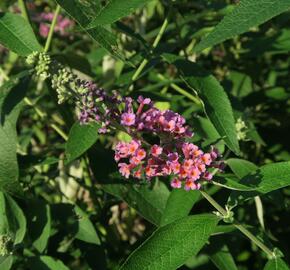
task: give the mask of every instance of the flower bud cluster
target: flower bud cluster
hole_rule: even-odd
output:
[[[5,234],[1,235],[0,236],[0,256],[5,256],[10,255],[12,248],[13,245],[11,237]]]
[[[79,95],[79,93],[83,91],[83,82],[77,78],[77,76],[73,74],[73,72],[56,61],[51,59],[49,55],[45,53],[41,52],[35,52],[28,56],[26,60],[27,64],[34,66],[34,68],[38,77],[44,80],[50,78],[51,80],[52,88],[55,89],[58,95],[58,103],[60,104],[71,98],[74,98]]]
[[[27,57],[26,62],[30,65],[34,65],[36,62],[35,69],[36,75],[40,77],[40,78],[44,80],[50,77],[50,68],[51,60],[50,56],[44,53],[33,52],[32,54]]]

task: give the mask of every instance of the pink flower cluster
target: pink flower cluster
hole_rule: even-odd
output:
[[[144,99],[141,95],[136,101],[140,104],[134,113],[133,100],[130,98],[126,98],[125,101],[126,105],[124,110],[121,115],[121,124],[128,127],[132,128],[140,132],[152,132],[156,134],[170,134],[171,137],[178,138],[186,136],[187,137],[191,137],[193,132],[190,132],[189,127],[185,125],[185,119],[180,115],[170,110],[161,111],[153,106],[153,104],[149,98]],[[146,110],[143,109],[147,106]]]
[[[115,148],[115,159],[118,164],[120,173],[126,178],[130,176],[138,179],[145,178],[149,180],[154,177],[159,176],[168,176],[172,177],[171,185],[174,189],[183,187],[187,190],[199,189],[201,185],[201,180],[211,180],[212,176],[210,167],[221,168],[222,163],[217,160],[219,154],[213,147],[209,153],[204,153],[199,147],[192,143],[186,141],[193,136],[184,118],[180,115],[170,110],[162,111],[155,107],[151,99],[140,96],[136,101],[129,97],[122,97],[116,93],[111,96],[107,94],[105,90],[99,88],[94,84],[85,81],[80,83],[80,92],[81,98],[78,103],[80,111],[79,120],[83,123],[87,123],[91,121],[99,122],[101,125],[99,132],[103,133],[108,132],[111,128],[124,130],[133,138],[131,142],[119,142]],[[159,143],[151,145],[143,138],[148,136]]]
[[[148,146],[147,144],[143,145],[141,141],[133,139],[130,143],[120,142],[115,146],[115,160],[119,163],[118,165],[120,173],[126,178],[130,176],[140,179],[145,178],[149,180],[153,177],[160,176],[172,176],[171,186],[174,188],[180,188],[183,186],[185,190],[192,190],[199,189],[201,186],[200,180],[204,180],[208,181],[212,179],[212,175],[207,169],[215,167],[219,168],[222,164],[216,161],[218,154],[217,149],[212,149],[209,153],[205,153],[201,150],[195,144],[186,142],[180,142],[176,144],[167,144],[163,146],[157,145]]]
[[[59,34],[61,36],[68,36],[70,31],[73,27],[75,25],[74,21],[71,20],[62,16],[63,15],[58,15],[57,19],[57,23],[55,27],[54,32]],[[46,13],[44,12],[37,15],[37,21],[40,21],[39,32],[40,35],[45,38],[47,37],[50,29],[50,24],[52,21],[54,16],[55,15],[51,12]]]

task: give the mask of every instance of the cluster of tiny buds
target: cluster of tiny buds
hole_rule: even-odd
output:
[[[51,60],[50,56],[45,53],[34,52],[28,56],[26,60],[27,64],[31,65],[35,65],[35,71],[37,76],[44,80],[50,77],[50,70]]]
[[[11,252],[13,245],[12,239],[9,235],[5,234],[1,234],[0,237],[0,256],[4,256],[3,257],[11,254]]]
[[[47,53],[41,52],[35,52],[28,56],[26,60],[27,64],[34,66],[35,72],[38,77],[43,80],[50,78],[51,80],[51,85],[53,89],[57,91],[58,97],[58,103],[60,104],[66,101],[75,96],[81,95],[84,91],[84,82],[78,79],[76,75],[66,67],[56,61],[51,59],[51,58]]]

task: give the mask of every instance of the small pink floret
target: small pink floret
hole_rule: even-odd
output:
[[[131,126],[135,124],[135,118],[136,118],[134,113],[123,113],[121,117],[121,124],[122,124],[126,126]]]
[[[176,178],[172,180],[171,183],[171,187],[173,188],[177,188],[177,189],[181,188],[182,184],[182,182],[178,179]]]

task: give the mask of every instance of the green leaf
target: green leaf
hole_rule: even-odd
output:
[[[78,231],[75,237],[78,239],[88,243],[99,245],[101,244],[100,240],[96,231],[92,223],[87,215],[82,209],[77,206],[75,206],[75,211],[78,216]]]
[[[264,270],[289,270],[289,268],[287,264],[280,258],[276,258],[278,259],[275,259],[268,261],[266,265],[265,266]]]
[[[200,193],[197,191],[186,191],[183,189],[173,189],[171,192],[166,204],[166,206],[162,215],[160,226],[163,226],[173,222],[179,219],[187,216],[195,203],[197,202],[200,197]]]
[[[225,187],[225,188],[233,190],[244,191],[252,191],[256,190],[256,186],[251,185],[247,185],[239,183],[239,179],[235,177],[231,176],[224,176],[220,175],[222,176],[215,176],[214,179],[213,183],[219,186]]]
[[[186,217],[156,230],[147,240],[132,253],[121,267],[120,270],[174,270],[183,265],[190,256],[196,255],[206,242],[208,238],[215,228],[219,219],[213,215],[206,214],[204,215],[198,215]]]
[[[280,162],[278,163],[274,163],[265,165],[261,167],[249,174],[243,177],[240,182],[241,184],[250,185],[255,185],[256,187],[255,191],[243,192],[235,192],[237,191],[232,192],[229,198],[229,204],[235,204],[239,201],[242,201],[249,198],[260,195],[265,194],[270,192],[290,185],[290,162]]]
[[[37,201],[30,201],[29,204],[30,207],[28,213],[27,211],[27,216],[29,220],[29,224],[28,228],[30,237],[33,243],[33,246],[41,253],[44,251],[48,243],[48,240],[50,236],[51,228],[51,223],[50,206],[44,202],[39,200]]]
[[[102,26],[98,26],[94,28],[87,30],[85,29],[91,21],[92,19],[96,17],[99,10],[99,5],[96,4],[96,1],[88,0],[90,1],[83,2],[76,0],[55,0],[74,20],[78,22],[82,29],[84,29],[92,39],[96,41],[100,46],[104,48],[110,53],[114,56],[124,61],[124,57],[118,48],[117,37],[111,32]]]
[[[28,265],[29,263],[30,269],[45,270],[69,270],[69,268],[63,264],[63,262],[57,259],[47,256],[38,256],[40,257],[35,257],[29,258]]]
[[[72,127],[69,133],[68,142],[67,140],[65,153],[66,155],[66,163],[68,163],[76,159],[86,152],[97,140],[98,138],[98,131],[100,127],[100,125],[96,123],[91,123],[86,125],[82,125],[78,122],[76,122]]]
[[[286,11],[290,9],[290,2],[287,0],[241,0],[237,5],[233,11],[225,16],[221,22],[215,27],[213,31],[206,36],[193,50],[197,52],[201,51],[206,48],[213,46],[222,42],[235,36],[243,33],[247,31],[252,27],[257,26]]]
[[[171,54],[163,54],[166,60],[175,65],[180,72],[183,78],[187,83],[189,87],[196,91],[202,100],[204,104],[204,108],[207,115],[210,120],[220,135],[224,140],[227,145],[231,150],[237,154],[240,152],[235,125],[235,121],[231,104],[227,95],[223,88],[215,78],[215,77],[205,72],[196,64],[192,62],[183,59]]]
[[[0,190],[16,195],[21,196],[22,192],[22,189],[18,182],[18,167],[16,151],[17,143],[17,139],[16,124],[22,105],[22,100],[25,94],[29,81],[28,77],[22,77],[28,74],[25,72],[14,77],[9,81],[4,84],[0,89],[0,142],[1,140],[0,149]]]
[[[158,182],[152,189],[147,185],[143,185],[139,187],[133,185],[127,184],[106,184],[101,187],[107,192],[127,202],[128,204],[139,212],[139,214],[152,223],[158,226],[160,223],[170,193],[164,183]]]
[[[57,225],[58,225],[57,229],[62,231],[63,230],[65,231],[65,235],[69,235],[70,242],[71,241],[76,238],[82,241],[93,244],[100,245],[100,240],[94,227],[87,214],[79,207],[70,203],[58,203],[60,204],[55,204],[51,206],[52,220],[57,221]]]
[[[13,256],[9,255],[10,256],[0,256],[0,269],[3,270],[8,270],[12,267],[13,261]]]
[[[218,250],[215,250],[210,253],[210,258],[211,260],[219,270],[236,270],[238,269],[231,254],[227,245],[223,245],[219,247]]]
[[[253,171],[254,171],[259,168],[253,163],[246,160],[241,159],[231,158],[232,159],[228,159],[226,162],[229,166],[233,172],[237,177],[241,179],[242,178]]]
[[[97,27],[95,26],[110,24],[128,15],[134,11],[136,9],[143,5],[152,0],[137,0],[125,1],[115,0],[111,0],[107,2],[106,6],[104,6],[93,20],[88,26],[88,28]]]
[[[6,13],[0,12],[0,43],[17,54],[22,56],[26,56],[30,54],[34,51],[40,51],[43,49],[38,42],[30,25],[22,16],[10,13]]]
[[[0,211],[1,216],[0,227],[0,234],[6,234],[10,237],[12,238],[14,246],[20,243],[21,243],[24,238],[26,231],[26,219],[21,209],[15,201],[7,194],[4,195],[1,191],[0,194],[0,204],[1,202]]]

